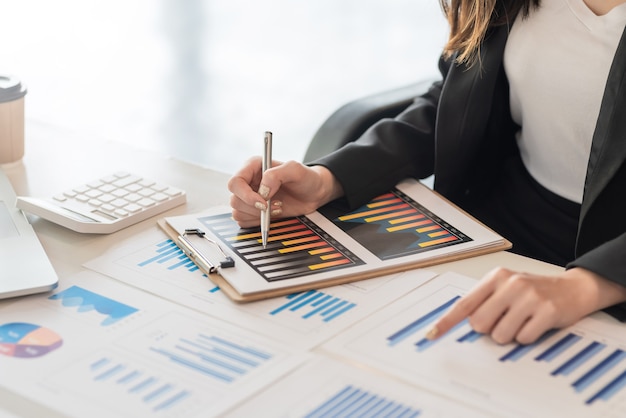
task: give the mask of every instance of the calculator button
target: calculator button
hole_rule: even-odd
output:
[[[142,178],[135,176],[129,176],[122,178],[115,181],[112,184],[117,187],[124,187],[136,182],[140,180]]]
[[[177,196],[182,194],[182,192],[181,190],[169,187],[165,190],[162,192],[169,196],[173,196],[171,197]]]
[[[156,193],[149,197],[152,199],[158,202],[161,202],[166,200],[170,197],[162,193]]]
[[[124,178],[130,176],[130,173],[129,173],[125,171],[119,171],[115,173],[112,175],[118,178]]]
[[[134,193],[130,193],[124,197],[125,199],[126,200],[130,202],[136,202],[142,198],[143,197],[138,194]]]
[[[99,189],[105,193],[109,193],[113,191],[113,190],[117,190],[116,187],[110,184],[105,184],[99,187]]]
[[[138,184],[145,188],[149,187],[155,184],[155,182],[151,180],[147,179],[142,179],[142,180],[138,182]]]
[[[162,192],[168,188],[168,186],[157,184],[151,186],[151,189],[160,192]]]
[[[142,209],[142,207],[136,204],[132,203],[130,204],[128,204],[124,209],[131,213],[135,213],[141,211]]]
[[[154,194],[155,192],[154,190],[147,188],[149,189],[143,189],[138,192],[138,194],[144,197],[148,197]]]
[[[90,206],[98,207],[102,205],[102,202],[96,199],[90,199],[88,202]]]
[[[97,180],[87,183],[87,186],[91,188],[97,188],[101,187],[104,183],[100,180]]]
[[[117,208],[122,208],[128,204],[128,203],[126,200],[118,198],[108,203]]]
[[[104,203],[109,203],[117,198],[114,196],[110,194],[105,194],[103,195],[98,197],[98,200],[102,201]]]
[[[118,209],[114,211],[115,215],[117,215],[121,217],[125,217],[129,215],[130,214],[126,211],[122,209]]]
[[[70,190],[63,193],[63,195],[69,198],[73,198],[78,194],[75,192]]]
[[[84,194],[90,198],[96,198],[102,195],[104,193],[101,191],[96,189],[93,189],[89,190]]]
[[[55,200],[61,202],[67,201],[67,198],[63,195],[57,195],[52,198]]]
[[[147,198],[143,198],[137,202],[137,204],[143,207],[148,207],[152,206],[156,203],[154,200]]]
[[[77,193],[80,194],[87,192],[90,188],[88,186],[84,185],[73,188],[72,190]]]
[[[119,198],[121,198],[129,194],[129,193],[127,190],[123,189],[115,189],[111,194]]]
[[[134,183],[125,187],[125,189],[133,193],[135,193],[142,189],[143,188],[140,184],[136,183]]]
[[[109,212],[113,212],[115,209],[116,208],[107,203],[105,203],[99,208],[102,210]]]
[[[80,194],[82,195],[78,195],[74,198],[80,202],[84,203],[88,201],[90,198],[87,196]]]

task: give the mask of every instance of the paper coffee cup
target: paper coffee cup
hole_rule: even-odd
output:
[[[24,154],[24,127],[25,123],[24,114],[24,97],[27,91],[24,85],[16,77],[0,75],[0,164],[12,163],[21,160]]]

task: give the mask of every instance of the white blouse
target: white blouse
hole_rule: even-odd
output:
[[[542,185],[558,195],[575,202],[581,202],[593,134],[606,82],[614,54],[626,24],[626,3],[619,5],[603,16],[595,15],[582,0],[542,0],[540,8],[531,12],[527,19],[517,18],[511,30],[505,50],[504,59],[505,70],[510,83],[510,99],[512,118],[522,127],[517,137],[522,159],[530,174]]]

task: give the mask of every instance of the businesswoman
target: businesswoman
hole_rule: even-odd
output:
[[[429,336],[435,339],[467,316],[474,330],[491,335],[496,342],[532,343],[548,329],[568,326],[592,312],[604,309],[621,320],[626,320],[626,100],[626,0],[440,0],[450,25],[450,36],[439,63],[442,78],[395,119],[382,119],[368,129],[358,140],[306,166],[297,162],[276,163],[262,175],[260,158],[253,158],[229,181],[233,217],[242,227],[259,223],[259,211],[271,197],[271,214],[276,217],[304,215],[337,198],[351,209],[388,190],[403,178],[435,176],[435,189],[510,240],[515,252],[564,266],[563,272],[555,276],[539,276],[497,267],[451,309],[432,329]]]

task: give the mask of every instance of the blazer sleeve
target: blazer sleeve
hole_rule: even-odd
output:
[[[581,267],[593,272],[605,278],[626,287],[626,232],[617,237],[585,253],[567,265],[566,268]],[[622,303],[605,309],[605,311],[621,321],[626,322],[626,303]]]
[[[425,94],[416,98],[411,105],[395,118],[382,119],[373,125],[359,138],[328,155],[309,164],[326,166],[335,176],[343,188],[348,206],[352,208],[357,207],[372,198],[391,189],[401,180],[408,177],[425,178],[432,174],[434,170],[435,140],[435,129],[437,109],[443,81],[434,82]],[[439,67],[444,79],[449,68],[449,62],[441,58]]]

